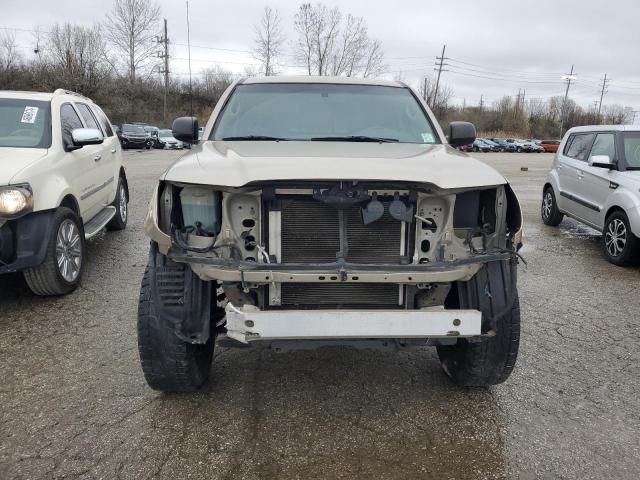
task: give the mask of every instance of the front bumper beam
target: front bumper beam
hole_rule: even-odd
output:
[[[481,335],[481,312],[477,310],[447,310],[443,309],[431,310],[270,310],[262,311],[252,306],[245,306],[241,310],[229,303],[226,308],[226,320],[227,336],[245,344],[253,341],[268,340],[318,340],[325,339],[422,338],[476,337]]]
[[[466,281],[472,278],[485,263],[509,259],[513,254],[509,252],[478,254],[468,258],[445,262],[435,262],[426,264],[388,265],[355,264],[343,262],[327,264],[272,264],[230,260],[219,258],[213,258],[198,254],[180,253],[170,250],[168,257],[175,262],[189,264],[192,269],[202,280],[209,281],[215,280],[227,282],[235,281],[260,284],[280,283],[333,282],[358,282],[412,284],[461,281]]]

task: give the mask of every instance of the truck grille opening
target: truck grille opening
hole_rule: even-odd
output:
[[[340,224],[338,210],[319,201],[309,198],[297,198],[285,204],[281,216],[281,254],[283,263],[335,263],[340,247]],[[404,235],[403,223],[392,218],[387,211],[389,201],[381,201],[385,206],[385,214],[379,220],[368,225],[363,224],[359,207],[353,207],[345,210],[345,225],[348,250],[347,261],[352,263],[399,264],[403,255]]]
[[[375,283],[284,283],[281,286],[281,299],[283,307],[294,308],[344,309],[349,308],[397,308],[400,304],[400,286],[396,284]]]

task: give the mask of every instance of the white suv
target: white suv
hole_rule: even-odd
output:
[[[617,265],[627,265],[636,260],[640,251],[640,157],[640,126],[585,126],[570,129],[559,146],[552,169],[545,182],[541,209],[542,219],[546,225],[557,226],[565,214],[602,232],[604,252],[608,260]]]
[[[71,292],[79,284],[85,260],[85,241],[106,227],[113,230],[125,229],[127,219],[128,188],[119,142],[105,113],[89,99],[72,92],[57,90],[53,93],[0,91],[0,273],[23,271],[27,283],[33,292],[39,295],[59,295]]]

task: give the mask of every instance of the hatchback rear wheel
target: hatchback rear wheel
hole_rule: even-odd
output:
[[[623,266],[635,263],[638,259],[640,247],[640,240],[632,233],[627,216],[624,212],[618,210],[609,215],[605,223],[602,239],[605,255],[610,262],[616,265]]]

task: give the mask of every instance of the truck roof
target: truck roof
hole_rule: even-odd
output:
[[[386,80],[337,76],[306,76],[271,76],[249,77],[239,81],[242,84],[293,83],[322,84],[338,84],[361,85],[386,86],[400,88],[407,87],[402,82]]]

